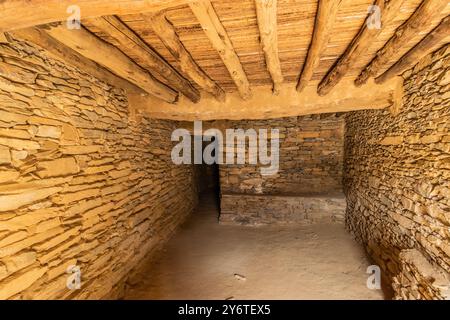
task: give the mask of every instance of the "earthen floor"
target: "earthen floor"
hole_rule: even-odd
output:
[[[158,254],[149,262],[143,265],[139,274],[132,278],[124,299],[383,299],[383,291],[367,289],[366,282],[369,276],[366,271],[370,264],[361,248],[340,224],[320,224],[304,226],[273,226],[253,227],[220,225],[217,221],[218,210],[212,196],[203,196],[197,210]]]

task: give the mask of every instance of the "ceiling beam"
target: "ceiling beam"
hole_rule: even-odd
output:
[[[227,94],[226,102],[220,102],[212,97],[203,97],[199,103],[194,104],[182,96],[177,105],[171,105],[167,103],[155,103],[155,99],[131,94],[128,99],[131,109],[142,111],[155,118],[177,120],[202,120],[227,119],[267,119],[312,114],[386,108],[394,105],[396,110],[400,108],[402,101],[401,91],[403,79],[399,76],[381,85],[376,85],[373,81],[369,81],[366,85],[359,88],[354,88],[353,79],[346,79],[340,82],[330,94],[325,96],[319,96],[316,91],[317,82],[312,83],[299,94],[294,87],[286,83],[281,85],[279,95],[273,95],[269,86],[254,87],[252,99],[242,100],[237,92]]]
[[[197,64],[181,42],[172,24],[167,19],[164,12],[151,16],[143,15],[144,20],[151,26],[156,34],[171,54],[177,61],[181,71],[195,82],[203,89],[211,94],[220,101],[224,101],[225,97],[225,93],[223,89],[206,74]]]
[[[6,38],[6,34],[2,32],[0,32],[0,43],[8,43],[8,39]]]
[[[142,65],[148,67],[150,72],[155,72],[159,74],[167,80],[170,86],[180,92],[194,102],[198,102],[200,98],[200,94],[198,90],[192,86],[192,84],[179,73],[156,52],[137,35],[131,29],[115,16],[105,16],[96,18],[88,19],[87,22],[92,25],[101,30],[102,32],[116,40],[121,46],[125,47],[136,56],[146,65]]]
[[[282,84],[283,80],[278,52],[277,16],[277,0],[255,0],[257,18],[260,35],[260,42],[265,55],[266,66],[271,76],[273,84],[273,94],[279,94],[279,86]]]
[[[366,20],[343,54],[328,72],[318,86],[318,94],[323,95],[328,94],[331,90],[347,73],[349,70],[358,60],[363,55],[369,50],[370,46],[378,37],[381,33],[384,26],[389,24],[397,15],[404,0],[376,0],[375,5],[379,7],[381,11],[381,18],[382,28],[368,28]]]
[[[145,91],[167,102],[172,103],[176,102],[178,98],[178,93],[157,80],[149,73],[134,62],[119,50],[115,47],[96,37],[84,28],[71,30],[61,25],[48,25],[41,27],[52,37],[87,58],[92,60],[108,69],[117,75],[140,87]]]
[[[342,0],[320,0],[318,4],[317,14],[316,15],[314,29],[312,36],[311,41],[306,60],[303,67],[297,86],[297,91],[300,92],[307,86],[313,75],[314,71],[318,65],[323,51],[328,43],[330,35],[332,31],[338,10]]]
[[[86,58],[70,48],[53,38],[49,36],[46,32],[35,27],[12,31],[11,33],[14,37],[28,41],[42,48],[53,57],[71,65],[76,68],[93,76],[109,84],[126,90],[130,92],[141,94],[145,94],[147,93],[130,82],[119,77],[91,60]]]
[[[243,99],[249,99],[251,96],[251,92],[249,82],[238,57],[229,38],[212,5],[209,0],[194,0],[189,2],[190,7],[210,41],[213,47],[216,49],[229,72],[231,77],[235,83],[240,94]]]
[[[428,34],[415,46],[402,57],[384,73],[375,79],[375,82],[381,84],[396,76],[401,74],[408,69],[412,68],[419,61],[425,56],[434,50],[436,46],[440,44],[445,40],[450,40],[450,16],[448,16],[442,20],[439,25]]]
[[[107,15],[134,14],[138,14],[146,12],[155,12],[172,7],[186,4],[187,0],[89,0],[78,0],[76,1],[68,0],[4,0],[0,2],[0,32],[19,29],[37,25],[60,21],[65,21],[72,15],[67,11],[72,5],[76,5],[80,10],[82,19],[102,16]]]
[[[422,30],[431,26],[434,16],[443,11],[449,2],[448,0],[424,0],[408,20],[397,29],[392,37],[388,41],[383,48],[378,51],[375,57],[364,69],[355,81],[355,85],[359,86],[364,84],[370,77],[375,77],[380,74],[382,68],[386,66],[393,57],[416,36]]]

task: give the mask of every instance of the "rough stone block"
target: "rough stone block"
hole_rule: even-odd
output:
[[[43,161],[38,163],[38,167],[39,171],[37,173],[40,178],[44,178],[60,176],[64,176],[76,174],[81,170],[75,158],[71,157],[66,158],[62,158],[50,161]]]

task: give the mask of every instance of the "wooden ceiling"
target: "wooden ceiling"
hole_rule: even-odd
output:
[[[255,0],[213,0],[211,2],[230,39],[243,67],[251,86],[271,85],[272,81],[265,65],[264,53],[259,42],[259,33],[256,15]],[[282,73],[286,82],[296,82],[302,69],[311,39],[317,8],[318,0],[278,0],[277,12],[278,32],[278,49]],[[200,67],[227,92],[236,91],[236,87],[216,50],[214,49],[188,5],[167,9],[166,16],[174,26],[181,41]],[[322,53],[318,67],[314,71],[313,80],[321,80],[330,68],[342,54],[364,23],[367,16],[368,7],[374,0],[345,0],[340,7],[326,47]],[[376,53],[393,34],[398,27],[407,20],[420,4],[422,0],[405,0],[393,22],[383,27],[380,37],[373,42],[367,52],[359,58],[356,64],[352,65],[346,77],[354,77],[369,63]],[[150,25],[144,21],[141,13],[136,15],[119,15],[119,18],[133,30],[175,68],[179,69],[177,62],[155,33]],[[442,19],[450,13],[450,5],[444,10],[435,14],[429,26],[422,28],[411,42],[390,58],[390,62],[386,67],[394,63],[426,34],[430,32]],[[90,30],[103,39],[115,45],[145,68],[146,63],[133,54],[129,49],[120,45],[107,35],[101,32],[86,21],[82,23]],[[166,81],[161,76],[159,80]]]
[[[379,77],[435,29],[450,13],[450,2],[445,0],[241,0],[213,0],[125,1],[83,0],[78,2],[81,8],[81,22],[86,31],[120,50],[126,56],[118,58],[117,63],[128,58],[158,80],[139,78],[151,82],[143,89],[149,93],[160,81],[170,89],[163,100],[174,103],[173,92],[180,91],[193,102],[197,102],[207,86],[220,102],[225,100],[221,90],[234,95],[238,92],[242,98],[250,98],[250,90],[271,86],[275,83],[283,81],[283,87],[297,84],[308,54],[316,50],[314,56],[318,62],[310,61],[311,79],[306,79],[307,85],[314,85],[320,96],[326,95],[339,82],[349,83],[359,76],[366,66],[374,60],[382,49],[388,51],[377,62],[381,62],[375,73]],[[31,18],[26,16],[27,10],[43,8],[40,0],[7,0],[0,4],[0,31],[8,31],[55,21],[63,21],[68,14],[62,11],[70,1],[47,0],[45,9]],[[102,28],[101,16],[119,23],[148,48],[150,55],[161,57],[170,70],[160,64],[155,68],[155,58],[150,59],[128,41],[121,41],[107,29]],[[49,30],[48,34],[119,76],[142,88],[133,76],[124,76],[129,70],[117,72],[97,57],[86,47],[79,51],[76,43],[82,37],[74,37],[70,45],[66,39],[69,34]],[[369,7],[372,3],[380,6],[383,26],[380,30],[367,32],[365,25]],[[173,52],[163,40],[171,35],[166,25],[154,19],[159,15],[166,19],[174,28],[175,45],[193,58],[187,62],[179,57],[179,52]],[[426,50],[422,48],[419,56],[428,53],[448,42],[448,21],[438,35],[427,43]],[[198,3],[206,3],[219,19],[214,23],[210,15],[202,19],[202,8],[194,7]],[[215,42],[208,33],[218,25],[225,30]],[[222,59],[216,47],[225,44],[224,48],[227,59]],[[263,23],[273,26],[262,33]],[[258,21],[257,3],[263,4],[266,8],[260,8]],[[190,75],[185,69],[199,68]],[[391,47],[385,48],[390,41],[394,43]],[[269,49],[265,53],[262,43]],[[231,42],[227,48],[228,37]],[[23,12],[22,20],[18,15]],[[396,68],[401,71],[405,68]]]

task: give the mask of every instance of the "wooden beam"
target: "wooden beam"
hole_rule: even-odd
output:
[[[145,91],[131,83],[117,76],[91,60],[86,58],[70,48],[64,45],[55,39],[51,37],[44,31],[34,27],[30,28],[18,30],[11,32],[14,37],[28,41],[35,44],[48,52],[52,57],[69,64],[109,84],[141,95],[146,93]]]
[[[176,102],[178,98],[178,93],[157,80],[150,74],[135,63],[124,54],[120,50],[98,38],[84,28],[71,30],[61,25],[48,25],[42,27],[50,36],[84,56],[107,68],[114,73],[121,77],[138,86],[147,92],[161,99],[170,103]]]
[[[258,25],[259,28],[261,45],[265,55],[266,66],[271,76],[273,84],[273,94],[279,94],[279,86],[282,84],[283,80],[278,52],[277,18],[277,0],[255,0]]]
[[[305,88],[312,77],[315,69],[319,63],[321,55],[329,40],[338,10],[342,0],[319,0],[318,6],[312,38],[305,63],[304,64],[297,86],[297,91],[301,92]]]
[[[143,15],[144,20],[150,25],[151,25],[156,34],[175,59],[177,60],[182,72],[192,79],[194,81],[203,89],[211,94],[220,101],[224,101],[225,97],[225,93],[223,89],[208,76],[197,64],[181,42],[172,24],[167,19],[164,12],[162,12],[153,16],[147,16]]]
[[[150,70],[149,71],[158,73],[165,78],[172,87],[180,92],[194,102],[198,102],[200,98],[200,94],[198,90],[192,86],[190,82],[184,78],[168,63],[156,52],[151,48],[146,43],[118,18],[114,16],[104,16],[106,17],[101,17],[89,19],[86,21],[94,26],[117,41],[119,44],[128,49],[136,56],[142,60]]]
[[[8,43],[8,40],[5,33],[1,32],[0,33],[0,43]]]
[[[70,6],[75,5],[79,7],[82,19],[107,15],[134,14],[138,14],[146,12],[155,12],[172,7],[186,4],[187,0],[84,0],[78,0],[76,1],[68,0],[4,0],[0,2],[0,32],[25,28],[48,23],[67,20],[71,14],[67,12]]]
[[[383,28],[378,29],[374,28],[368,29],[366,20],[358,33],[349,45],[342,56],[338,60],[319,84],[318,88],[318,92],[320,95],[324,95],[330,92],[333,87],[342,79],[352,66],[356,63],[360,56],[365,54],[370,47],[370,46],[378,37],[381,33]],[[381,20],[382,26],[388,25],[396,16],[404,0],[376,0],[375,5],[379,7],[381,11]]]
[[[374,80],[376,83],[380,84],[384,83],[393,77],[401,74],[408,69],[412,68],[419,61],[425,56],[434,50],[435,46],[442,43],[445,40],[450,40],[450,16],[448,16],[442,20],[438,26],[434,29],[427,35],[415,46],[410,50],[385,72]]]
[[[189,5],[192,11],[198,20],[202,28],[210,40],[212,45],[218,52],[222,60],[229,72],[231,77],[235,83],[240,94],[243,99],[247,99],[251,97],[251,92],[249,82],[237,55],[229,38],[212,5],[209,0],[194,0],[189,2]]]
[[[365,83],[369,77],[374,77],[378,75],[383,67],[385,67],[396,53],[409,43],[421,30],[429,27],[433,21],[433,17],[441,12],[446,7],[449,2],[448,0],[424,0],[421,4],[406,22],[399,27],[394,34],[388,41],[383,48],[378,51],[375,58],[367,65],[355,81],[355,85],[359,86]]]
[[[317,81],[313,82],[299,94],[293,86],[286,83],[281,85],[279,95],[273,95],[269,86],[253,87],[253,98],[246,100],[242,100],[237,92],[227,94],[227,100],[222,103],[211,97],[203,97],[199,103],[195,104],[182,97],[177,105],[171,105],[167,103],[156,103],[152,97],[141,97],[137,95],[129,95],[130,107],[145,112],[150,116],[155,118],[177,120],[202,120],[227,119],[265,119],[333,112],[344,112],[369,109],[382,109],[396,104],[395,109],[399,109],[402,100],[398,93],[399,81],[402,81],[401,77],[397,77],[377,86],[373,81],[369,81],[364,87],[354,88],[353,79],[345,79],[338,84],[335,90],[326,96],[319,96],[316,91]]]

